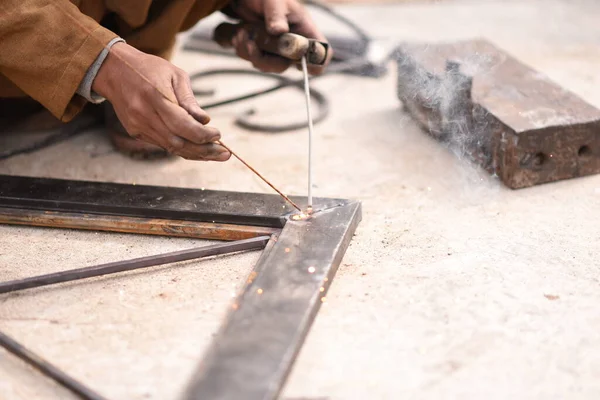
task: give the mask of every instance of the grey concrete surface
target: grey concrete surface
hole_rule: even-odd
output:
[[[315,195],[357,198],[364,203],[364,217],[282,395],[287,398],[368,399],[600,399],[600,297],[598,252],[600,232],[600,175],[515,191],[507,190],[497,181],[455,157],[423,134],[401,110],[396,97],[394,72],[379,80],[330,76],[315,84],[332,98],[332,117],[316,128]],[[174,399],[215,332],[233,293],[259,254],[252,253],[184,264],[0,297],[0,327],[111,399]],[[436,4],[345,6],[339,8],[378,37],[399,40],[445,40],[485,37],[600,108],[600,4],[592,1],[553,1],[449,1]],[[36,154],[0,162],[0,173],[270,192],[237,161],[220,164],[175,161],[149,163],[131,161],[114,152],[101,132],[91,132]],[[0,280],[61,269],[194,246],[198,241],[1,226],[0,231]],[[234,115],[255,104],[261,116],[277,119],[303,118],[302,96],[291,89],[256,101],[211,111],[212,124],[222,130],[225,141],[289,194],[306,193],[305,131],[275,135],[245,132],[232,124]],[[0,399],[70,398],[68,394],[36,375],[5,352],[0,352]],[[221,65],[245,65],[239,61],[179,52],[174,62],[191,72]],[[206,87],[217,87],[219,96],[243,92],[262,83],[237,79],[206,81]]]

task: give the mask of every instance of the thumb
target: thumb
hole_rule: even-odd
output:
[[[207,112],[202,109],[197,102],[189,78],[186,73],[185,76],[177,76],[173,81],[173,87],[178,104],[184,109],[196,120],[202,124],[205,125],[210,122],[210,118]]]
[[[264,14],[267,32],[272,35],[278,35],[289,32],[289,26],[287,17],[288,13],[287,1],[277,0],[265,0],[264,5]]]

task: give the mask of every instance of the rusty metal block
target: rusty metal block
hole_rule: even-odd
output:
[[[402,45],[398,51],[398,95],[406,110],[434,137],[448,144],[451,149],[465,155],[491,173],[496,175],[509,187],[514,189],[592,174],[600,173],[600,111],[539,73],[484,40],[435,45]]]

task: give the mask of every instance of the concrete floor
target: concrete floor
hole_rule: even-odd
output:
[[[600,395],[600,298],[598,253],[600,232],[600,175],[513,192],[453,155],[423,134],[401,110],[395,95],[394,72],[379,80],[333,76],[316,83],[332,100],[332,116],[317,128],[315,175],[317,195],[361,199],[365,215],[282,395],[287,398],[370,399],[598,399]],[[259,254],[248,254],[166,267],[0,297],[0,328],[112,399],[175,399],[217,328],[233,293]],[[344,6],[339,8],[377,36],[402,40],[444,40],[485,37],[600,108],[600,44],[599,3],[592,1],[544,1],[449,1],[438,4]],[[263,192],[270,190],[235,161],[219,164],[178,161],[151,164],[129,160],[113,152],[100,132],[91,132],[46,150],[0,163],[0,173]],[[0,231],[0,280],[199,245],[200,241],[1,226]],[[233,126],[232,117],[249,106],[241,104],[212,111],[213,125],[222,129],[224,140],[288,193],[305,194],[305,137],[303,131],[276,135],[249,133]],[[5,352],[0,352],[0,399],[69,399],[69,394],[40,377]],[[261,111],[269,110],[279,118],[303,118],[302,97],[290,90],[253,102]],[[220,65],[241,65],[238,61],[180,52],[174,61],[191,72]],[[220,89],[219,96],[243,91],[261,83],[229,79],[205,83]]]

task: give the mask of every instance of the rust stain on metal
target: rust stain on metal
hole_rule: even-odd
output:
[[[9,224],[74,229],[95,230],[128,233],[145,234],[203,239],[232,241],[264,236],[269,236],[279,231],[275,228],[213,223],[132,217],[43,211],[7,208],[0,208],[0,224]]]
[[[510,188],[517,189],[544,183],[600,173],[600,111],[531,68],[483,40],[435,45],[404,45],[398,52],[398,95],[408,112],[434,137],[459,150],[492,174],[496,175]]]

